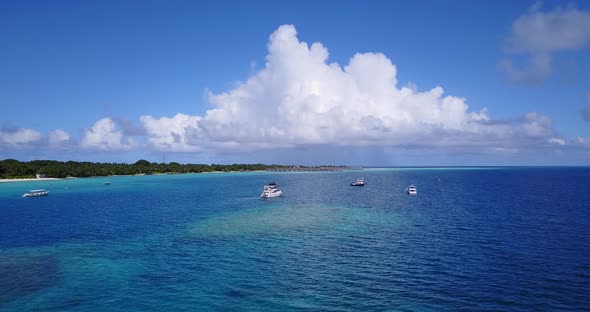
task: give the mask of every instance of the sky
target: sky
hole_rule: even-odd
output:
[[[207,163],[257,163],[315,165],[328,164],[370,166],[549,165],[590,165],[590,4],[586,1],[403,1],[300,1],[289,3],[269,1],[0,1],[0,159],[34,160],[45,159],[132,163],[141,158],[154,162]]]

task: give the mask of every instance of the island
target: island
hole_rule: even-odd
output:
[[[34,179],[50,179],[76,177],[110,176],[117,175],[139,175],[193,173],[220,172],[270,171],[335,171],[359,169],[345,166],[297,166],[253,164],[181,164],[176,162],[162,163],[151,162],[142,159],[132,164],[124,163],[110,163],[88,162],[44,160],[38,160],[23,162],[13,159],[0,160],[0,179],[7,181]]]

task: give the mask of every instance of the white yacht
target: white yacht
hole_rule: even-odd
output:
[[[43,189],[39,189],[35,190],[31,190],[28,192],[22,195],[22,197],[33,197],[48,196],[48,194],[49,192]]]
[[[354,182],[349,185],[353,186],[364,186],[364,178],[360,177],[362,178],[359,178]]]
[[[276,182],[272,182],[264,186],[263,191],[260,196],[262,198],[269,198],[278,197],[282,195],[282,190],[278,189],[278,184],[277,186]]]
[[[413,184],[411,185],[407,188],[407,194],[410,195],[417,195],[417,190],[416,186],[414,186]]]

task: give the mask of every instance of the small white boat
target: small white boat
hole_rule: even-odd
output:
[[[412,185],[410,185],[407,189],[407,191],[406,189],[408,195],[417,195],[417,190],[416,186]]]
[[[364,186],[364,178],[360,177],[362,178],[359,178],[354,182],[349,185],[353,186]]]
[[[49,192],[43,189],[39,189],[35,190],[31,190],[28,192],[22,195],[22,197],[35,197],[48,196],[48,194]]]
[[[103,185],[109,185],[112,183],[108,181],[103,183],[105,184]]]
[[[262,198],[269,198],[278,197],[282,195],[282,190],[278,189],[278,184],[277,186],[276,182],[272,182],[264,186],[263,191],[260,196]]]

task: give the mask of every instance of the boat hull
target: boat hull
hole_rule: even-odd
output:
[[[351,183],[350,185],[353,186],[364,186],[364,178],[358,178],[356,181]]]
[[[43,192],[45,193],[33,194],[23,194],[22,197],[39,197],[48,196],[48,192]]]
[[[266,192],[268,191],[263,192],[260,196],[262,198],[271,198],[280,197],[282,195],[282,191],[280,190],[272,192]]]

